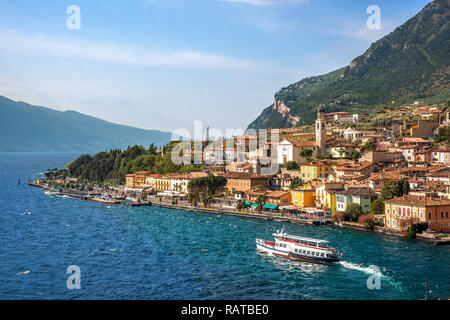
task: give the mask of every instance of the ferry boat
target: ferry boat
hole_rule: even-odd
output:
[[[267,241],[260,239],[256,239],[257,251],[264,252],[294,260],[318,263],[333,264],[340,261],[337,250],[328,246],[329,241],[297,236],[288,234],[281,230],[273,234],[275,241]]]

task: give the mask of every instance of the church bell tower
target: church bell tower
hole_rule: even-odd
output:
[[[315,122],[315,128],[316,142],[319,149],[318,152],[319,155],[324,156],[326,155],[326,141],[327,137],[326,130],[326,118],[324,110],[322,107],[319,107],[317,116],[317,120]]]

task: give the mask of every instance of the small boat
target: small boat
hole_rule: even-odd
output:
[[[115,199],[110,196],[106,195],[102,195],[102,196],[93,197],[90,199],[96,202],[107,204],[119,204],[123,202],[122,200]]]
[[[282,230],[273,234],[275,241],[267,241],[260,239],[256,239],[257,250],[263,252],[290,259],[294,260],[317,263],[333,264],[340,261],[337,250],[328,246],[329,241],[309,238],[292,235],[290,235]]]
[[[58,195],[59,193],[54,189],[50,189],[52,190],[45,190],[45,195],[52,196]]]

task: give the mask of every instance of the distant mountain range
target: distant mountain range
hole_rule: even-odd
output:
[[[258,118],[250,124],[248,128],[258,129],[263,128],[283,128],[309,124],[314,120],[317,109],[321,106],[328,112],[344,111],[355,112],[370,112],[388,106],[394,107],[413,102],[417,100],[428,103],[438,103],[450,100],[450,0],[435,0],[427,5],[422,11],[392,32],[375,43],[362,55],[353,60],[348,66],[324,75],[307,78],[280,90],[275,96],[274,104],[266,108]]]
[[[104,150],[118,148],[124,149],[128,146],[137,144],[147,147],[152,143],[159,146],[169,142],[171,138],[171,133],[154,130],[146,130],[112,123],[74,111],[59,111],[12,100],[0,95],[0,152],[24,151],[43,152],[98,152]]]

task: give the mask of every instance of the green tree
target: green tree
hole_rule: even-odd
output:
[[[409,194],[410,188],[410,186],[408,180],[404,179],[400,180],[400,182],[402,186],[402,195],[406,195]]]
[[[380,197],[371,203],[370,209],[370,213],[374,215],[379,214],[384,214],[384,203],[383,201]]]
[[[285,165],[287,170],[295,170],[299,169],[299,167],[297,163],[293,161],[289,161],[285,163],[287,164]]]
[[[446,127],[440,128],[437,135],[435,136],[434,141],[436,143],[443,142],[447,142],[445,143],[450,144],[450,127],[448,126]]]
[[[304,149],[300,151],[299,155],[304,158],[308,161],[310,160],[313,154],[313,150],[309,149]]]
[[[380,198],[384,201],[399,197],[403,195],[403,185],[404,184],[399,181],[390,181],[386,182],[383,188],[379,198]]]
[[[357,151],[354,151],[352,154],[352,158],[355,162],[356,161],[360,158],[361,158],[361,154]]]
[[[350,220],[350,221],[354,222],[358,221],[358,218],[363,214],[362,207],[357,203],[352,203],[347,206],[346,214],[349,216]]]
[[[370,151],[371,151],[375,149],[375,145],[373,141],[372,140],[368,140],[363,146],[364,149]]]

